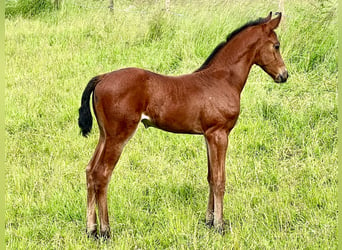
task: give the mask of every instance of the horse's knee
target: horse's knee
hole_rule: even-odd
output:
[[[222,180],[216,181],[213,183],[212,184],[213,191],[215,195],[224,195],[225,191],[225,181],[224,179]]]
[[[86,168],[86,180],[88,189],[91,188],[91,190],[94,186],[94,181],[92,168],[89,164]]]
[[[217,192],[225,192],[225,182],[220,182],[222,183],[218,183],[215,185],[214,186]]]
[[[104,169],[100,167],[97,168],[89,172],[87,172],[88,185],[93,185],[96,191],[100,191],[106,189],[110,180],[112,171]]]

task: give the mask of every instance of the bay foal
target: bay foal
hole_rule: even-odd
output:
[[[127,68],[94,77],[88,84],[83,93],[79,115],[79,125],[84,136],[88,135],[92,127],[92,117],[90,109],[90,97],[93,92],[92,102],[100,133],[99,141],[94,154],[86,168],[87,188],[87,232],[89,236],[97,237],[96,203],[98,207],[100,223],[100,236],[110,238],[110,230],[107,206],[107,187],[116,164],[125,145],[137,129],[140,120],[147,127],[151,126],[171,132],[177,133],[200,134],[204,135],[207,147],[209,195],[206,217],[207,225],[215,227],[219,232],[223,232],[223,200],[225,189],[225,162],[228,143],[228,135],[233,128],[238,118],[240,110],[240,95],[243,89],[252,65],[257,64],[278,83],[287,81],[288,74],[279,51],[280,44],[274,31],[278,26],[281,19],[281,13],[277,13],[277,17],[273,19],[271,13],[266,17],[250,22],[231,33],[225,42],[219,44],[201,67],[193,73],[175,77],[162,75],[138,68]]]

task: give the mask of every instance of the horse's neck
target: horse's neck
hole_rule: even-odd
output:
[[[231,45],[227,44],[225,48],[223,48],[221,53],[218,54],[209,67],[209,71],[212,70],[212,72],[217,71],[225,72],[227,84],[232,85],[240,92],[243,90],[245,84],[251,68],[254,63],[255,52],[256,53],[255,49],[251,49],[251,46],[245,45],[242,47],[238,48],[233,44]]]

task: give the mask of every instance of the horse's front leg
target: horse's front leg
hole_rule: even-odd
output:
[[[209,195],[207,208],[206,215],[206,225],[210,227],[212,227],[214,222],[214,196],[212,187],[210,184],[212,179],[209,155],[209,148],[208,143],[206,140],[207,152],[208,170],[207,180],[209,184]]]
[[[223,201],[225,190],[225,182],[226,178],[225,173],[225,160],[228,143],[228,135],[227,131],[223,130],[215,130],[211,131],[208,131],[205,135],[208,146],[208,155],[209,159],[208,170],[208,180],[210,188],[209,202],[208,203],[207,219],[211,220],[210,211],[213,202],[213,224],[217,231],[221,233],[225,232],[224,231],[223,212]]]

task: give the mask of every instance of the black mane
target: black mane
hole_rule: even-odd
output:
[[[257,20],[251,21],[248,22],[239,28],[238,28],[232,32],[228,35],[225,42],[221,42],[212,52],[200,68],[195,71],[196,72],[200,71],[206,68],[208,68],[207,67],[211,61],[220,50],[231,40],[238,34],[249,27],[254,26],[267,22],[267,18],[258,18]]]

